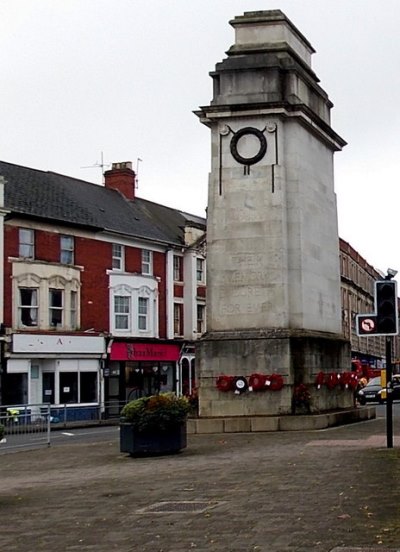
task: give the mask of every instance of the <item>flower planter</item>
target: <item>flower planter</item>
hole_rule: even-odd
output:
[[[164,430],[154,430],[140,431],[131,424],[123,421],[120,425],[120,451],[128,453],[133,456],[148,455],[157,455],[177,453],[187,446],[187,441],[186,422],[180,423],[172,426]]]

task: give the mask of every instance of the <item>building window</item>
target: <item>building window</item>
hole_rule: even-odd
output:
[[[197,333],[201,334],[204,333],[205,329],[205,306],[203,305],[197,305]]]
[[[63,290],[57,289],[49,289],[49,323],[50,327],[59,327],[63,325]]]
[[[124,269],[124,246],[123,246],[119,244],[112,244],[112,268],[116,270],[120,270],[123,271]]]
[[[115,328],[117,330],[128,330],[129,328],[130,301],[130,297],[126,296],[115,296],[114,299]]]
[[[149,301],[147,298],[143,298],[139,297],[138,300],[138,326],[139,330],[147,330],[148,328],[148,309]]]
[[[174,281],[180,282],[183,281],[182,266],[182,257],[174,255],[173,260],[173,277]]]
[[[70,323],[71,329],[76,329],[78,325],[77,322],[77,292],[75,291],[71,291],[70,300],[71,301],[70,306]]]
[[[79,396],[79,403],[88,403],[97,402],[97,372],[82,372],[78,375],[80,376]]]
[[[74,238],[71,236],[60,236],[60,262],[63,264],[74,264]]]
[[[152,275],[153,271],[152,262],[152,252],[148,250],[142,250],[142,274],[148,275]]]
[[[38,290],[33,288],[19,288],[19,311],[20,325],[30,327],[38,325]]]
[[[78,403],[78,372],[60,372],[59,376],[60,396],[60,404],[69,403]]]
[[[182,328],[183,324],[183,305],[178,303],[177,303],[175,304],[174,305],[174,335],[179,336],[183,334]]]
[[[205,260],[198,258],[196,260],[196,274],[197,282],[204,282],[204,261]]]
[[[20,228],[19,231],[19,257],[23,258],[34,259],[34,230],[30,229]]]

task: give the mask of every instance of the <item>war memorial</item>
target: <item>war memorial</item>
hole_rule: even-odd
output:
[[[347,144],[331,127],[330,113],[333,105],[310,66],[314,48],[289,19],[280,10],[245,12],[230,22],[235,32],[235,42],[210,74],[213,81],[213,97],[209,105],[201,107],[195,114],[211,131],[211,172],[209,178],[207,225],[207,331],[197,348],[197,365],[199,373],[199,427],[216,431],[256,431],[317,426],[309,419],[322,413],[339,412],[354,416],[351,374],[350,344],[342,337],[337,209],[334,187],[334,155]],[[338,418],[326,416],[321,426],[338,423]],[[304,395],[303,404],[295,399],[300,390]]]

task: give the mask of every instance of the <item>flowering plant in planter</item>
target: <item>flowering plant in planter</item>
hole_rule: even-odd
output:
[[[190,409],[190,404],[188,399],[182,396],[178,397],[173,393],[161,393],[158,395],[153,395],[148,397],[144,397],[131,401],[125,405],[121,412],[121,422],[131,424],[137,431],[142,432],[158,430],[165,431],[174,426],[181,424],[186,421],[187,416]]]

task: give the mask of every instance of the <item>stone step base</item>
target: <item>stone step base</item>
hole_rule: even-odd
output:
[[[374,406],[366,406],[353,409],[309,415],[285,416],[252,416],[230,417],[209,417],[189,418],[187,424],[187,430],[188,434],[224,433],[238,433],[259,432],[315,430],[368,420],[376,417],[376,410]]]

